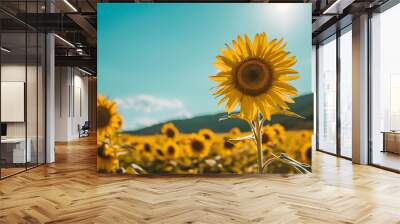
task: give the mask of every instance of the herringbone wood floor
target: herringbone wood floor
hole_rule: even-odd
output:
[[[313,153],[313,174],[286,177],[277,175],[234,177],[144,177],[98,176],[95,167],[95,143],[91,138],[77,142],[57,145],[57,163],[43,166],[19,175],[0,181],[0,223],[179,223],[374,223],[400,223],[400,175],[381,170],[373,167],[353,165],[348,161],[317,152]]]

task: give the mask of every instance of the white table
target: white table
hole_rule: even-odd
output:
[[[12,163],[22,163],[31,162],[31,145],[32,143],[30,138],[26,138],[28,145],[27,143],[26,152],[25,149],[25,138],[4,138],[6,139],[1,139],[2,148],[5,147],[13,147],[12,150],[13,151],[12,156]]]

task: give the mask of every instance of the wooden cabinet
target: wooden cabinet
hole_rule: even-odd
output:
[[[382,132],[383,134],[383,152],[390,152],[398,154],[400,154],[400,132]]]

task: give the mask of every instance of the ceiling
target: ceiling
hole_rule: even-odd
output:
[[[0,19],[2,31],[6,34],[4,38],[10,38],[6,41],[14,41],[13,47],[24,46],[24,42],[21,42],[21,34],[17,33],[27,29],[33,32],[53,32],[59,35],[55,38],[56,50],[56,65],[65,66],[79,66],[96,74],[97,40],[97,23],[96,6],[98,2],[189,2],[178,0],[173,1],[161,0],[117,0],[46,0],[36,0],[32,1],[20,0],[1,0],[0,5]],[[338,25],[345,26],[351,23],[351,17],[356,15],[366,10],[375,8],[388,0],[282,0],[271,0],[267,1],[259,0],[246,1],[236,0],[224,0],[220,1],[212,0],[195,0],[190,2],[266,2],[275,3],[279,2],[300,3],[312,3],[313,13],[312,21],[313,25],[313,43],[317,43],[323,39],[336,32]]]

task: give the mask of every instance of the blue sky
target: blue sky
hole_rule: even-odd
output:
[[[217,100],[211,95],[210,88],[216,84],[208,80],[208,76],[217,73],[212,63],[226,43],[230,43],[240,35],[247,33],[252,39],[256,33],[267,32],[269,39],[282,37],[288,42],[287,50],[296,55],[298,61],[294,68],[300,72],[301,78],[291,83],[299,90],[300,95],[311,93],[311,4],[264,4],[260,3],[246,4],[158,4],[144,3],[140,4],[114,3],[99,3],[98,8],[98,88],[99,94],[107,96],[118,102],[119,110],[124,116],[124,130],[132,130],[172,119],[186,118],[206,114],[212,114],[223,111],[223,107],[216,107]]]

